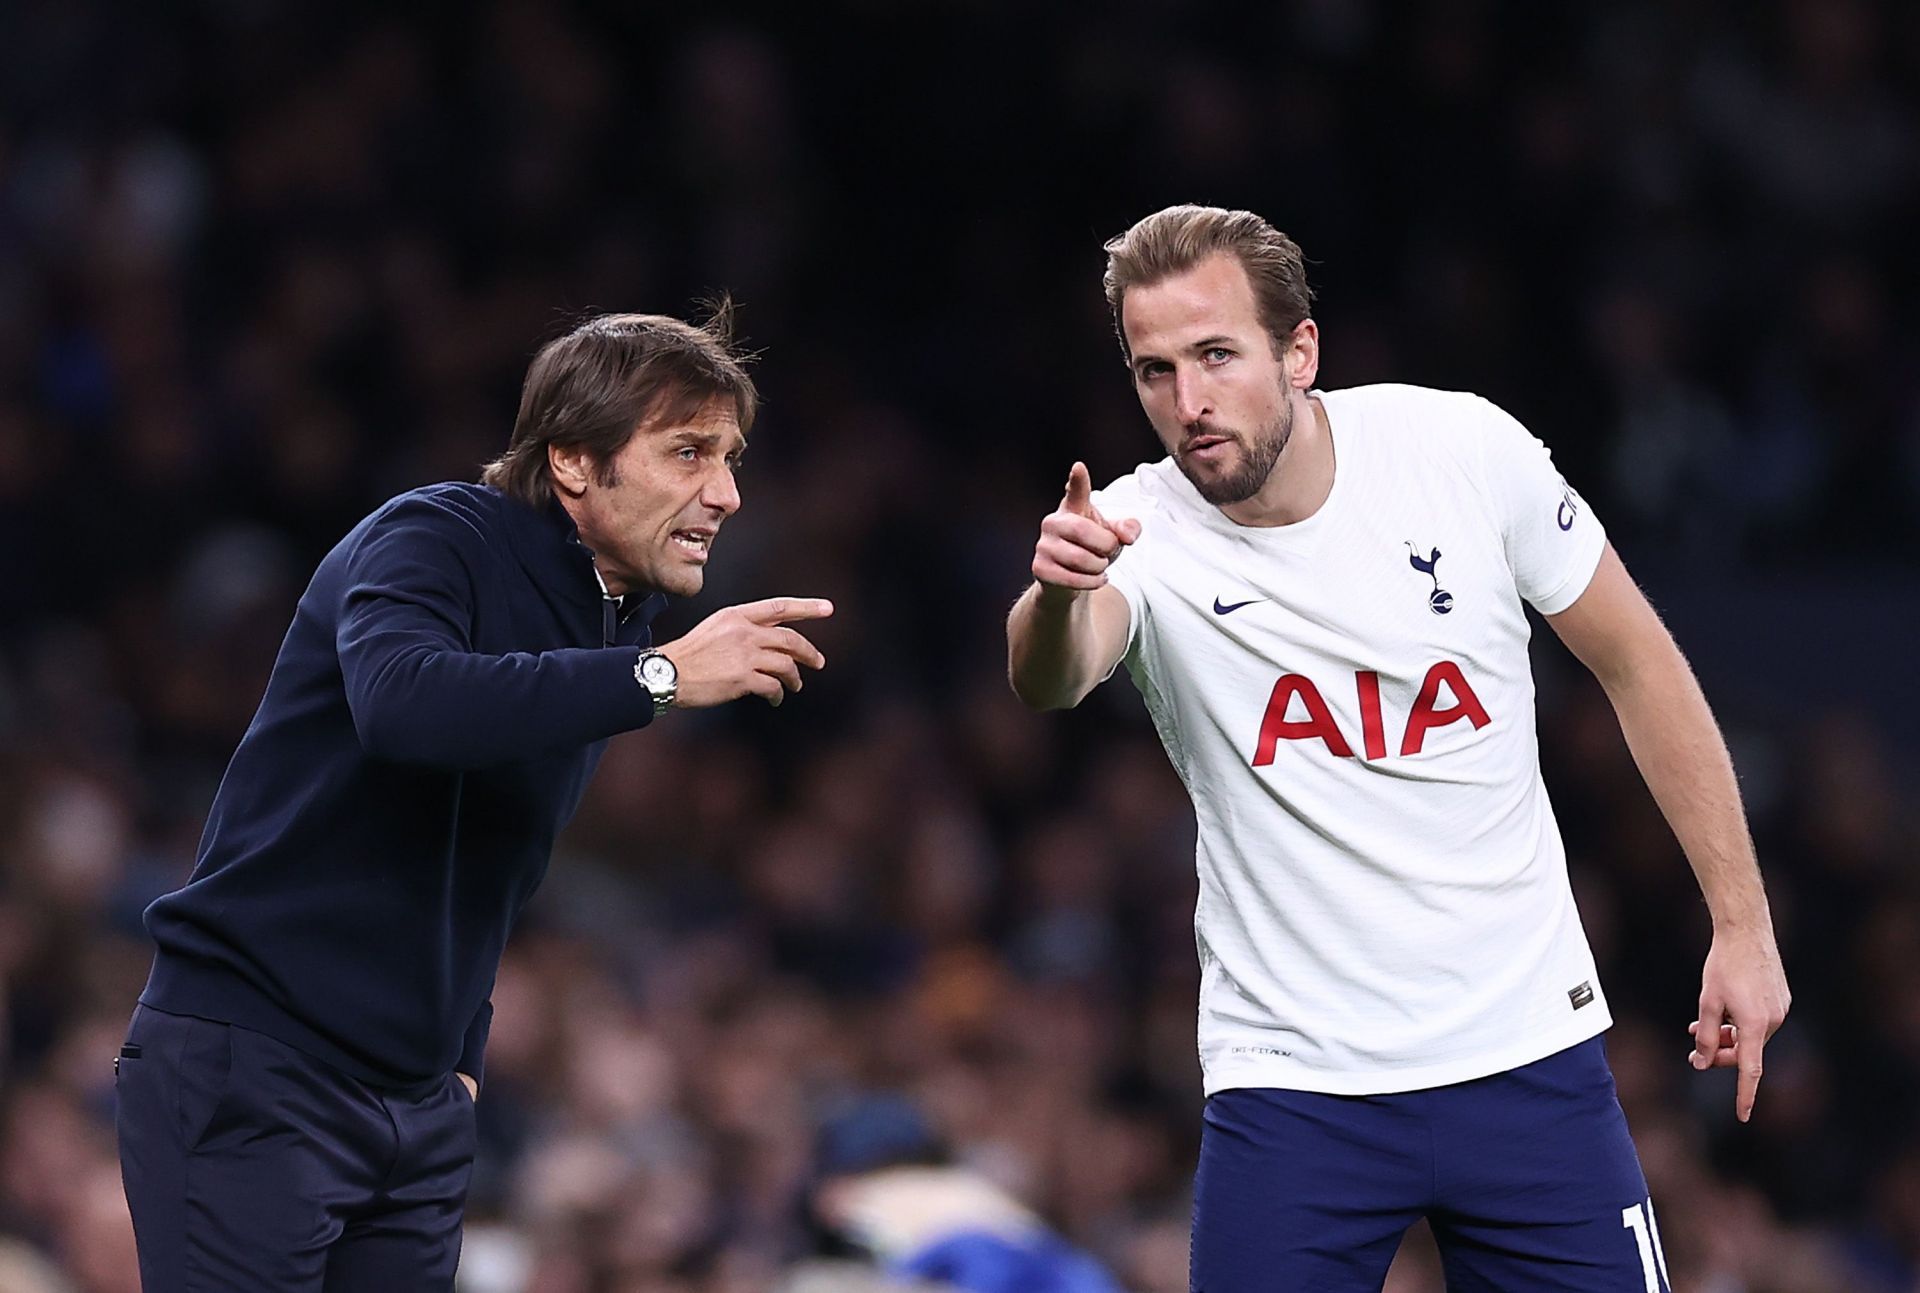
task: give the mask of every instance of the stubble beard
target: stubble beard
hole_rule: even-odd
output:
[[[1216,506],[1226,506],[1241,503],[1255,496],[1265,486],[1291,436],[1294,417],[1291,400],[1285,400],[1277,419],[1251,437],[1227,429],[1202,425],[1196,434],[1227,435],[1243,447],[1238,467],[1222,475],[1202,476],[1191,468],[1184,454],[1176,456],[1176,462],[1187,479],[1207,502]]]

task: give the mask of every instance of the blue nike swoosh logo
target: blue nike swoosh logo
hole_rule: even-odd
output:
[[[1213,610],[1216,615],[1225,615],[1243,607],[1265,600],[1265,598],[1255,598],[1231,604],[1224,604],[1216,597],[1213,606]]]

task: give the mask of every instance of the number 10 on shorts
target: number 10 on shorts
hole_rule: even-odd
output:
[[[1671,1287],[1657,1224],[1650,1198],[1621,1210],[1623,1228],[1631,1230],[1639,1253],[1645,1284],[1645,1293],[1659,1293]]]

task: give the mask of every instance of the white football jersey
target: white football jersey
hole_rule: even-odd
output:
[[[1526,1064],[1598,1034],[1612,1023],[1568,883],[1564,849],[1540,771],[1524,601],[1549,615],[1569,607],[1588,585],[1606,544],[1603,528],[1523,425],[1480,396],[1383,384],[1322,394],[1337,464],[1329,498],[1311,518],[1280,527],[1241,527],[1204,500],[1169,458],[1143,467],[1094,495],[1104,517],[1139,519],[1141,536],[1108,570],[1132,613],[1126,662],[1198,818],[1196,935],[1202,972],[1199,1042],[1206,1089],[1276,1087],[1344,1094],[1393,1093],[1467,1080]]]

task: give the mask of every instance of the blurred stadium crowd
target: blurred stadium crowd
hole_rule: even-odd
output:
[[[312,563],[390,492],[474,471],[505,442],[524,365],[539,341],[588,309],[690,310],[703,289],[734,292],[768,404],[702,599],[669,612],[667,636],[725,603],[779,593],[834,597],[825,672],[787,705],[680,715],[614,745],[500,974],[462,1289],[478,1293],[728,1293],[841,1284],[805,1265],[835,1252],[807,1211],[819,1122],[866,1092],[910,1096],[966,1167],[1012,1192],[1142,1293],[1185,1290],[1187,1190],[1198,1132],[1190,810],[1124,682],[1069,717],[1026,714],[1004,686],[1001,617],[1024,581],[1034,533],[1076,455],[1105,480],[1150,454],[1099,296],[1100,240],[1173,200],[1252,206],[1297,237],[1315,263],[1329,387],[1399,379],[1486,393],[1542,434],[1677,621],[1723,589],[1781,579],[1862,590],[1833,614],[1887,615],[1887,589],[1912,591],[1920,527],[1920,11],[1892,0],[1627,0],[1604,6],[1299,0],[1248,10],[1123,0],[1092,20],[998,4],[804,6],[749,23],[639,5],[433,4],[399,17],[298,2],[108,6],[17,0],[0,8],[0,1155],[0,1293],[130,1293],[138,1287],[112,1143],[110,1063],[149,960],[138,913],[188,872],[203,815]],[[1674,1289],[1694,1293],[1920,1289],[1920,905],[1912,713],[1889,702],[1898,660],[1850,670],[1771,644],[1855,636],[1776,601],[1764,621],[1683,629],[1740,763],[1796,997],[1748,1128],[1733,1125],[1731,1086],[1683,1062],[1707,928],[1690,873],[1634,771],[1602,695],[1550,639],[1539,647],[1542,749],[1585,917],[1618,1016],[1609,1051],[1652,1185]],[[1390,1287],[1437,1291],[1438,1269],[1416,1238]],[[1715,689],[1766,657],[1772,686]]]

